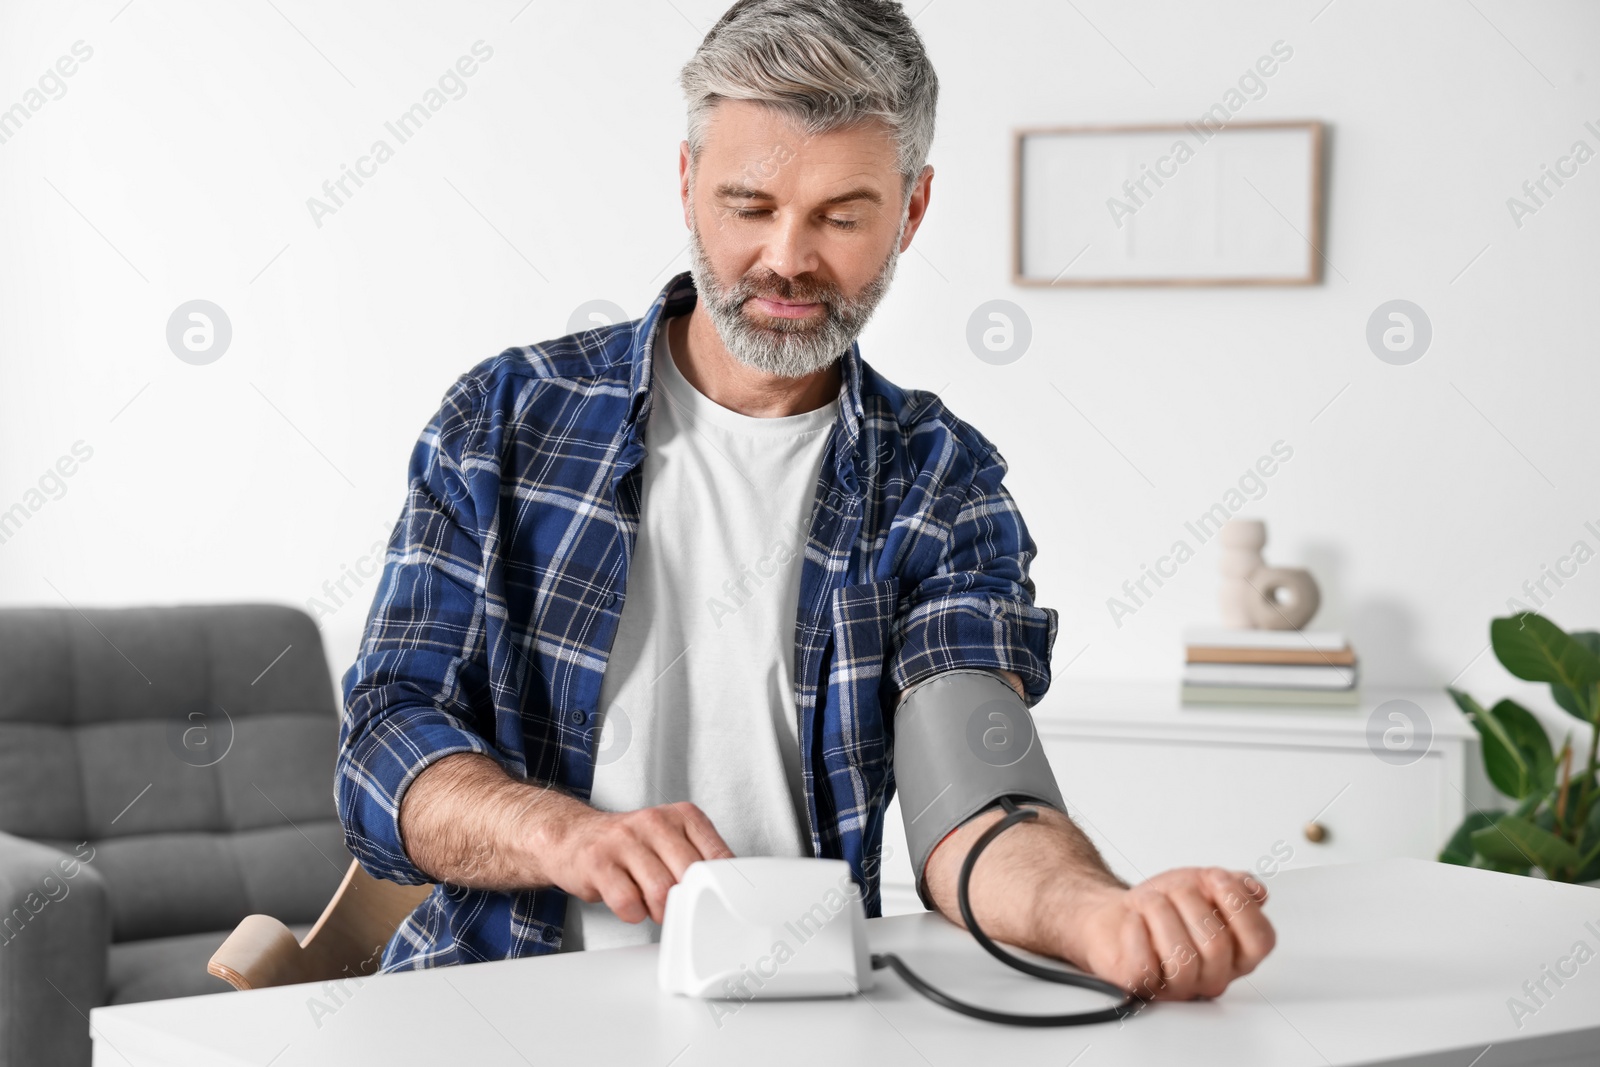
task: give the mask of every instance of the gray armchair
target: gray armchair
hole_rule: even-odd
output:
[[[275,916],[302,936],[334,893],[351,861],[335,811],[332,787],[338,724],[337,700],[318,629],[299,608],[261,604],[173,607],[0,609],[0,1067],[90,1064],[89,1009],[101,1005],[228,991],[229,984],[206,973],[207,960],[242,918],[256,912]]]

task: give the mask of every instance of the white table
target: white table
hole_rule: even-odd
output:
[[[697,1064],[942,1065],[1274,1065],[1420,1064],[1482,1067],[1600,1063],[1600,956],[1585,962],[1540,1008],[1517,1027],[1506,1003],[1581,942],[1600,952],[1600,891],[1406,859],[1285,871],[1272,882],[1268,912],[1279,932],[1279,947],[1260,968],[1213,1002],[1158,1002],[1124,1023],[1045,1031],[985,1024],[945,1011],[910,991],[890,972],[878,972],[876,989],[861,999],[747,1003],[719,1020],[708,1002],[660,995],[656,986],[654,945],[390,975],[348,983],[336,1001],[328,987],[306,985],[94,1009],[95,1066],[301,1067],[312,1064],[470,1064],[481,1067],[582,1063],[685,1067]],[[898,951],[914,969],[959,997],[1028,1011],[1067,1010],[1104,1004],[1094,994],[1034,981],[990,960],[963,931],[927,913],[869,922],[873,949]],[[335,1010],[318,1018],[312,998]]]

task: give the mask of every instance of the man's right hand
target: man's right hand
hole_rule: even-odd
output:
[[[695,860],[732,857],[732,852],[702,811],[687,801],[623,813],[602,812],[565,793],[509,777],[496,761],[476,753],[456,753],[436,761],[419,774],[403,798],[400,816],[403,845],[416,866],[434,880],[472,888],[514,891],[554,885],[588,903],[602,901],[625,922],[662,921],[667,893]]]
[[[659,923],[663,918],[668,890],[682,878],[688,865],[701,859],[730,858],[733,854],[704,813],[692,803],[680,802],[628,812],[610,813],[575,804],[567,807],[550,834],[551,853],[542,866],[555,885],[588,903],[602,901],[623,921],[636,924],[647,917]]]

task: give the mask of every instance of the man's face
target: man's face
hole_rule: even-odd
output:
[[[681,148],[680,171],[687,224],[691,231],[691,269],[698,292],[725,346],[740,362],[770,374],[801,378],[833,364],[856,339],[888,289],[900,252],[907,248],[926,207],[932,168],[924,168],[906,210],[892,134],[878,121],[812,138],[764,106],[746,101],[722,101],[709,121],[700,157],[690,169],[687,142]]]

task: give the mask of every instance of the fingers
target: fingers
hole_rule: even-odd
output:
[[[1265,886],[1246,873],[1216,868],[1189,868],[1164,872],[1131,891],[1127,904],[1141,914],[1148,932],[1149,949],[1159,961],[1156,970],[1160,977],[1155,995],[1163,1000],[1220,996],[1234,979],[1251,972],[1276,945],[1275,933],[1260,907],[1267,897]]]
[[[642,899],[642,909],[630,908],[629,914],[625,915],[613,907],[619,918],[631,923],[640,922],[646,915],[659,924],[663,918],[667,893],[678,879],[653,849],[643,844],[636,844],[623,850],[623,858],[628,875],[635,889],[629,903]]]
[[[678,803],[620,813],[609,813],[585,837],[569,889],[588,902],[602,899],[610,910],[625,922],[636,923],[648,918],[662,923],[668,894],[691,864],[703,858],[724,858],[733,854],[704,813],[692,804]]]
[[[701,858],[687,833],[682,817],[670,805],[629,812],[625,817],[625,825],[628,832],[623,843],[641,845],[651,851],[670,873],[673,883],[679,879],[690,864]]]
[[[1159,991],[1162,983],[1159,972],[1160,960],[1152,945],[1150,930],[1143,917],[1136,909],[1129,908],[1124,915],[1119,929],[1119,974],[1112,979],[1143,999],[1153,999]]]
[[[600,898],[613,913],[626,922],[635,923],[642,921],[647,913],[639,888],[622,864],[610,863],[594,872],[593,881]]]
[[[1216,869],[1210,872],[1215,899],[1227,917],[1235,946],[1234,961],[1235,976],[1247,974],[1253,971],[1275,946],[1277,935],[1260,907],[1267,900],[1267,890],[1257,879],[1245,873]]]
[[[678,880],[655,852],[640,843],[619,848],[616,859],[597,870],[594,879],[600,898],[617,917],[630,924],[641,922],[647,917],[658,923],[663,920],[667,893]]]
[[[734,854],[716,830],[707,816],[695,805],[686,801],[669,805],[683,820],[687,838],[695,846],[700,858],[709,859],[732,858]]]
[[[657,855],[670,871],[675,882],[682,879],[689,865],[703,858],[698,848],[684,828],[674,827],[672,832],[663,834],[652,842]]]
[[[1161,983],[1157,996],[1167,999],[1189,999],[1197,994],[1200,954],[1192,941],[1188,926],[1167,891],[1153,890],[1136,894],[1134,902],[1148,927],[1151,944],[1158,958]]]
[[[1141,911],[1148,927],[1151,944],[1160,961],[1159,972],[1164,982],[1157,995],[1165,1000],[1220,996],[1234,979],[1251,972],[1276,945],[1275,932],[1259,906],[1267,899],[1266,888],[1248,874],[1216,868],[1193,868],[1163,873],[1135,890],[1130,902]]]
[[[1169,896],[1188,929],[1191,944],[1197,949],[1199,954],[1193,979],[1195,994],[1205,997],[1220,996],[1235,976],[1235,939],[1229,932],[1224,912],[1216,906],[1203,884],[1176,887]]]

